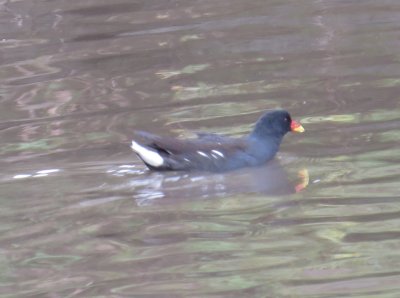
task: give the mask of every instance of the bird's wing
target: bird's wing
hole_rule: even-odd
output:
[[[224,135],[216,134],[212,133],[200,132],[196,133],[196,134],[199,140],[214,142],[224,142],[232,140],[233,139]]]
[[[222,149],[230,151],[236,149],[244,149],[245,145],[242,139],[236,139],[214,134],[200,134],[199,138],[195,139],[178,139],[178,138],[159,136],[147,132],[139,131],[136,132],[137,140],[142,144],[160,151],[163,151],[170,154],[179,154],[192,151],[208,151]]]

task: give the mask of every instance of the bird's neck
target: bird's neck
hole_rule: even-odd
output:
[[[283,138],[283,135],[277,134],[273,132],[268,131],[264,131],[254,130],[250,133],[249,137],[250,139],[260,141],[258,142],[263,143],[265,142],[266,144],[271,143],[275,143],[279,146]]]
[[[267,159],[271,158],[279,149],[283,136],[269,134],[263,135],[261,136],[253,133],[248,136],[250,144],[251,149],[250,150],[253,154],[258,156],[260,157],[264,157]]]

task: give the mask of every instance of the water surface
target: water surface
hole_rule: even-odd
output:
[[[285,0],[281,1],[178,1],[64,1],[23,0],[0,2],[0,153],[2,170],[0,174],[0,294],[4,297],[400,297],[399,184],[400,71],[399,64],[400,4],[396,0],[372,1]],[[217,132],[233,136],[245,135],[263,110],[285,108],[306,127],[306,133],[287,135],[276,161],[266,166],[223,174],[150,173],[130,150],[128,145],[135,129],[189,138],[197,131]]]

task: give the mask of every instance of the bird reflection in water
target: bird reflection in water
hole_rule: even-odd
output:
[[[208,198],[223,197],[248,193],[253,193],[269,196],[280,196],[293,194],[303,190],[309,185],[309,177],[307,169],[302,169],[298,171],[296,178],[291,178],[281,165],[278,160],[273,160],[264,165],[259,167],[247,168],[221,174],[197,172],[191,172],[187,173],[179,172],[158,173],[154,172],[148,172],[148,175],[143,178],[147,180],[147,183],[142,183],[140,187],[136,187],[134,197],[138,205],[150,205],[161,199],[163,202],[172,200],[177,201],[198,198]]]

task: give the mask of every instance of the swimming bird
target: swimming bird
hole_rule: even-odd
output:
[[[288,112],[284,110],[273,110],[265,113],[259,118],[251,132],[246,136],[235,138],[209,133],[201,133],[197,134],[197,138],[189,139],[179,139],[171,137],[160,136],[141,131],[136,133],[137,137],[131,144],[132,149],[150,170],[161,171],[198,171],[221,172],[232,170],[244,167],[258,166],[263,164],[274,158],[286,133],[291,132],[304,132],[303,126],[299,123],[293,120]]]

